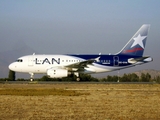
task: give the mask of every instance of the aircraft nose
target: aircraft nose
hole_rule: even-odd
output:
[[[16,66],[14,63],[12,63],[9,65],[9,69],[13,71],[15,70]]]

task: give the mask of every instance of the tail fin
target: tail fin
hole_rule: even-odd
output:
[[[151,25],[145,24],[141,26],[141,27],[129,41],[122,49],[119,53],[116,54],[128,55],[139,56],[143,56],[143,54],[147,38],[148,33],[150,26]]]

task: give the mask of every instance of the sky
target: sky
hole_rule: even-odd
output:
[[[33,49],[40,54],[96,54],[100,53],[105,54],[112,53],[112,54],[116,53],[122,49],[122,48],[141,26],[143,24],[151,24],[151,28],[148,37],[146,48],[144,54],[152,56],[154,60],[153,62],[142,66],[137,68],[129,69],[132,71],[142,69],[153,69],[160,70],[159,59],[160,61],[160,46],[159,48],[160,42],[160,1],[158,0],[91,0],[0,0],[0,52],[16,49],[14,48],[24,43],[28,46]]]

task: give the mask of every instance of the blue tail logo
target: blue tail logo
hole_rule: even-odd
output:
[[[139,56],[143,56],[143,54],[145,46],[147,39],[148,32],[150,27],[150,25],[144,24],[129,41],[118,54],[127,55]]]

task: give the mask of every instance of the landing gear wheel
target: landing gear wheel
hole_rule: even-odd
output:
[[[79,76],[76,80],[78,83],[80,80]]]

